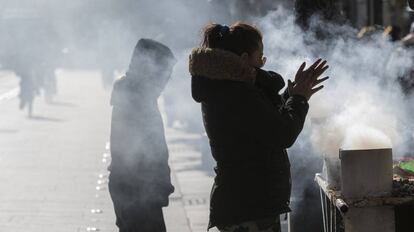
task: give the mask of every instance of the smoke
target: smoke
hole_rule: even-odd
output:
[[[269,57],[267,67],[280,73],[286,78],[292,78],[303,59],[309,64],[317,58],[321,57],[328,60],[331,68],[328,73],[331,77],[324,90],[312,97],[307,130],[311,130],[311,138],[314,148],[321,154],[337,154],[338,148],[377,147],[391,147],[401,149],[407,137],[411,137],[413,130],[409,125],[407,106],[412,100],[403,97],[395,78],[404,75],[412,65],[411,52],[401,48],[385,39],[379,31],[363,41],[356,38],[357,30],[345,24],[341,25],[326,22],[315,16],[310,23],[310,30],[305,33],[295,23],[295,18],[292,11],[279,6],[275,11],[270,12],[266,17],[253,19],[264,32],[266,55]],[[11,65],[2,63],[6,68],[18,69],[45,53],[36,51],[25,54],[36,41],[45,39],[37,36],[37,29],[47,24],[48,31],[44,36],[54,39],[53,49],[36,45],[36,50],[54,49],[59,51],[48,51],[48,60],[54,60],[54,66],[77,68],[90,67],[113,70],[126,70],[132,50],[137,40],[142,37],[153,38],[170,46],[175,52],[179,60],[167,90],[170,100],[190,102],[189,91],[189,75],[186,69],[188,51],[199,43],[201,28],[210,21],[229,24],[234,17],[239,16],[250,19],[252,14],[262,13],[274,8],[274,4],[268,1],[249,12],[245,12],[250,4],[249,0],[237,5],[235,1],[203,1],[191,2],[183,0],[137,1],[125,0],[117,2],[92,0],[67,2],[61,1],[48,2],[42,1],[41,7],[35,7],[31,1],[3,2],[2,18],[16,31],[21,31],[30,36],[15,38],[8,32],[2,40],[5,53],[15,51],[6,48],[18,48],[20,56],[3,54]],[[192,118],[199,118],[198,107],[191,108],[189,104],[179,104],[187,108],[179,110]],[[24,26],[28,18],[34,19],[31,24],[38,26],[31,29]],[[34,57],[27,62],[21,57]],[[279,1],[287,6],[288,1]],[[3,24],[3,32],[8,27]]]
[[[22,72],[33,64],[40,57],[45,57],[53,68],[68,69],[93,69],[126,70],[134,47],[139,38],[150,38],[158,40],[172,48],[178,60],[163,96],[168,121],[184,120],[188,127],[200,132],[202,125],[199,105],[195,104],[190,95],[190,76],[188,72],[188,55],[191,49],[199,44],[201,29],[209,22],[231,24],[233,20],[242,20],[267,11],[266,7],[273,8],[271,4],[255,9],[248,4],[243,5],[237,0],[221,1],[160,0],[156,1],[140,0],[110,0],[36,1],[30,0],[10,1],[2,1],[0,30],[4,36],[0,37],[2,66]],[[319,155],[338,156],[338,149],[359,149],[393,147],[395,155],[407,152],[407,140],[414,140],[414,132],[410,115],[414,108],[414,99],[404,96],[395,80],[413,66],[411,51],[405,50],[383,38],[381,33],[374,34],[369,38],[362,40],[356,38],[357,30],[347,25],[328,23],[315,16],[310,23],[310,30],[306,33],[296,25],[293,11],[280,7],[263,17],[253,19],[264,33],[265,54],[268,58],[266,69],[275,70],[287,79],[292,79],[301,63],[305,61],[309,64],[320,57],[328,60],[331,67],[327,73],[331,78],[325,85],[324,89],[310,100],[310,110],[304,131],[295,147],[300,153],[309,152],[309,142]],[[139,133],[153,130],[157,133],[163,130],[162,124],[150,125],[142,119],[142,112],[135,112],[134,117],[138,122],[132,120],[118,129],[119,141],[111,144],[112,149],[126,149],[130,159],[135,155],[131,151],[144,153],[143,159],[150,161],[159,158],[146,151],[157,150],[164,142]],[[300,173],[309,168],[309,164],[301,161]],[[148,172],[144,179],[154,179]],[[313,183],[311,179],[300,178],[308,183]],[[291,5],[292,1],[285,0],[285,5]],[[147,192],[148,197],[156,190]],[[157,135],[158,139],[164,140],[163,136]],[[251,8],[254,12],[247,12]]]
[[[413,55],[411,51],[401,49],[398,44],[392,43],[379,32],[361,40],[356,38],[357,31],[352,27],[323,21],[317,16],[313,17],[310,23],[310,30],[305,33],[295,23],[295,18],[292,11],[280,8],[265,17],[257,20],[257,24],[264,32],[265,55],[269,57],[270,62],[266,68],[278,71],[287,79],[293,79],[296,71],[304,59],[309,65],[319,57],[328,60],[330,67],[327,73],[330,77],[323,90],[312,97],[310,101],[310,109],[305,130],[310,130],[310,138],[300,137],[300,140],[310,139],[313,147],[320,155],[338,156],[339,148],[347,149],[394,148],[397,154],[407,153],[405,145],[412,132],[412,128],[408,113],[410,99],[402,93],[397,78],[407,73],[413,65],[412,60]]]
[[[255,23],[263,30],[265,51],[268,62],[265,68],[278,72],[286,79],[293,79],[298,68],[304,60],[308,66],[318,58],[327,59],[330,67],[326,74],[331,77],[324,85],[324,89],[313,96],[310,101],[310,107],[307,119],[303,131],[289,153],[292,164],[293,191],[292,210],[292,229],[300,231],[307,231],[311,228],[322,230],[322,225],[317,225],[320,219],[319,196],[319,190],[315,185],[313,178],[315,173],[322,170],[322,156],[328,156],[335,159],[339,158],[339,149],[363,149],[392,147],[395,156],[403,155],[409,151],[413,128],[409,112],[413,112],[413,99],[404,95],[401,91],[397,78],[406,74],[412,66],[412,52],[401,48],[396,44],[391,43],[379,32],[361,40],[357,38],[358,31],[349,25],[326,22],[316,15],[310,20],[309,30],[305,32],[295,24],[295,16],[291,10],[281,7],[262,18],[256,18]]]

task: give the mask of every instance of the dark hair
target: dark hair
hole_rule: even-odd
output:
[[[244,53],[252,54],[255,50],[259,48],[259,45],[262,41],[262,33],[255,27],[251,25],[245,23],[237,22],[229,27],[225,25],[215,24],[214,23],[210,24],[205,27],[204,32],[203,38],[202,47],[207,48],[215,48],[230,51],[238,55],[242,55]]]

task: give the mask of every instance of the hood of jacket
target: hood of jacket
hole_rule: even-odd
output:
[[[137,43],[134,49],[131,59],[129,67],[127,73],[130,73],[132,75],[139,76],[146,72],[152,73],[157,70],[161,70],[166,69],[175,65],[177,61],[172,51],[165,45],[157,41],[151,39],[141,38]]]
[[[216,80],[225,80],[245,82],[250,83],[254,83],[256,76],[256,70],[252,67],[245,61],[239,56],[231,52],[219,49],[201,48],[195,48],[191,53],[189,60],[189,71],[192,76],[201,76],[209,79]]]
[[[197,48],[193,49],[189,58],[189,70],[192,77],[192,97],[198,102],[202,102],[222,81],[230,81],[254,85],[268,92],[278,93],[285,85],[283,78],[277,73],[252,67],[244,60],[239,56],[231,52],[219,49],[203,48]]]
[[[172,52],[167,46],[154,40],[144,38],[139,40],[134,49],[130,64],[125,76],[116,81],[113,88],[111,104],[113,105],[117,105],[133,101],[137,104],[155,100],[160,96],[172,74],[173,68],[177,61]]]

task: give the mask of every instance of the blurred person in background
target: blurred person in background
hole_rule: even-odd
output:
[[[169,202],[168,197],[174,190],[170,178],[170,169],[168,163],[168,150],[164,134],[164,127],[158,107],[157,101],[169,79],[176,61],[175,57],[169,48],[159,42],[149,39],[140,39],[136,46],[126,75],[115,82],[111,100],[113,108],[110,140],[112,161],[110,166],[109,189],[114,206],[116,217],[116,223],[120,232],[161,232],[166,231],[162,210]]]
[[[20,87],[19,98],[20,100],[19,107],[22,111],[23,110],[27,108],[27,112],[29,117],[33,117],[33,107],[34,99],[39,93],[39,89],[38,84],[36,80],[36,77],[33,70],[29,68],[29,69],[22,68],[20,69],[16,69],[15,71],[18,77],[20,77],[20,81],[19,83]]]

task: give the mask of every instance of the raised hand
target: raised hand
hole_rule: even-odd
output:
[[[313,63],[309,68],[305,70],[306,64],[305,62],[300,66],[295,76],[295,81],[293,84],[289,79],[288,84],[288,90],[291,95],[301,95],[305,97],[309,100],[312,95],[321,90],[325,86],[314,87],[330,78],[326,77],[318,79],[329,67],[326,60],[319,59]]]
[[[318,79],[329,67],[326,60],[318,59],[311,65],[308,69],[304,70],[306,66],[306,62],[303,62],[299,69],[298,70],[295,76],[295,83],[297,83],[304,80],[308,78],[312,79],[313,86],[315,86],[321,83],[329,78],[330,77],[325,77],[321,79]]]

